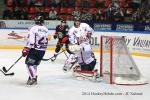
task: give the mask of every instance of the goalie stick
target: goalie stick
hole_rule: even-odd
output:
[[[23,56],[22,55],[9,67],[8,71],[5,66],[1,69],[6,73],[19,61]]]
[[[13,71],[12,73],[6,73],[1,70],[0,71],[6,76],[10,76],[14,75]]]

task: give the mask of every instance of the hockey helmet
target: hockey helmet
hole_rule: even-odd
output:
[[[61,20],[61,25],[66,25],[66,20]]]
[[[76,17],[74,21],[74,26],[78,27],[80,25],[80,21],[81,23],[80,17]]]
[[[66,20],[61,20],[61,23],[66,23]]]
[[[43,24],[44,23],[44,19],[43,16],[37,16],[35,19],[35,24]]]

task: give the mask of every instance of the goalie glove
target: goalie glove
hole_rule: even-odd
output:
[[[76,44],[71,45],[69,46],[69,50],[74,53],[76,53],[80,51],[80,46]]]
[[[55,40],[57,38],[57,34],[56,33],[53,37]]]
[[[58,33],[56,31],[53,36],[54,39],[57,39],[58,35],[57,37]]]
[[[22,51],[22,56],[25,57],[28,55],[30,49],[28,47],[24,47],[24,49]]]

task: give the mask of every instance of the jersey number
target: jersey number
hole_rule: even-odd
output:
[[[48,38],[44,37],[42,37],[38,42],[38,43],[40,46],[40,48],[47,48],[48,42]]]

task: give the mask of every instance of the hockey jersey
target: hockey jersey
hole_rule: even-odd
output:
[[[31,48],[33,48],[37,50],[46,50],[46,49],[48,45],[48,38],[49,32],[47,28],[45,26],[35,25],[36,26],[32,26],[29,30],[28,39],[26,46],[26,47]]]
[[[80,52],[79,52],[76,54],[78,58],[78,63],[83,64],[88,64],[92,62],[92,60],[93,62],[95,58],[94,57],[92,49],[90,44],[88,43],[83,43],[81,44],[80,45]]]
[[[87,33],[93,33],[94,31],[88,24],[84,23],[80,23],[80,26],[77,28],[74,26],[71,27],[68,33],[69,37],[69,41],[73,44],[75,44],[79,43],[79,44],[83,42],[89,41],[89,39],[87,37]]]
[[[59,25],[57,26],[56,27],[56,33],[55,34],[57,35],[58,39],[61,39],[67,36],[67,33],[69,29],[69,26],[67,25],[63,26]]]

